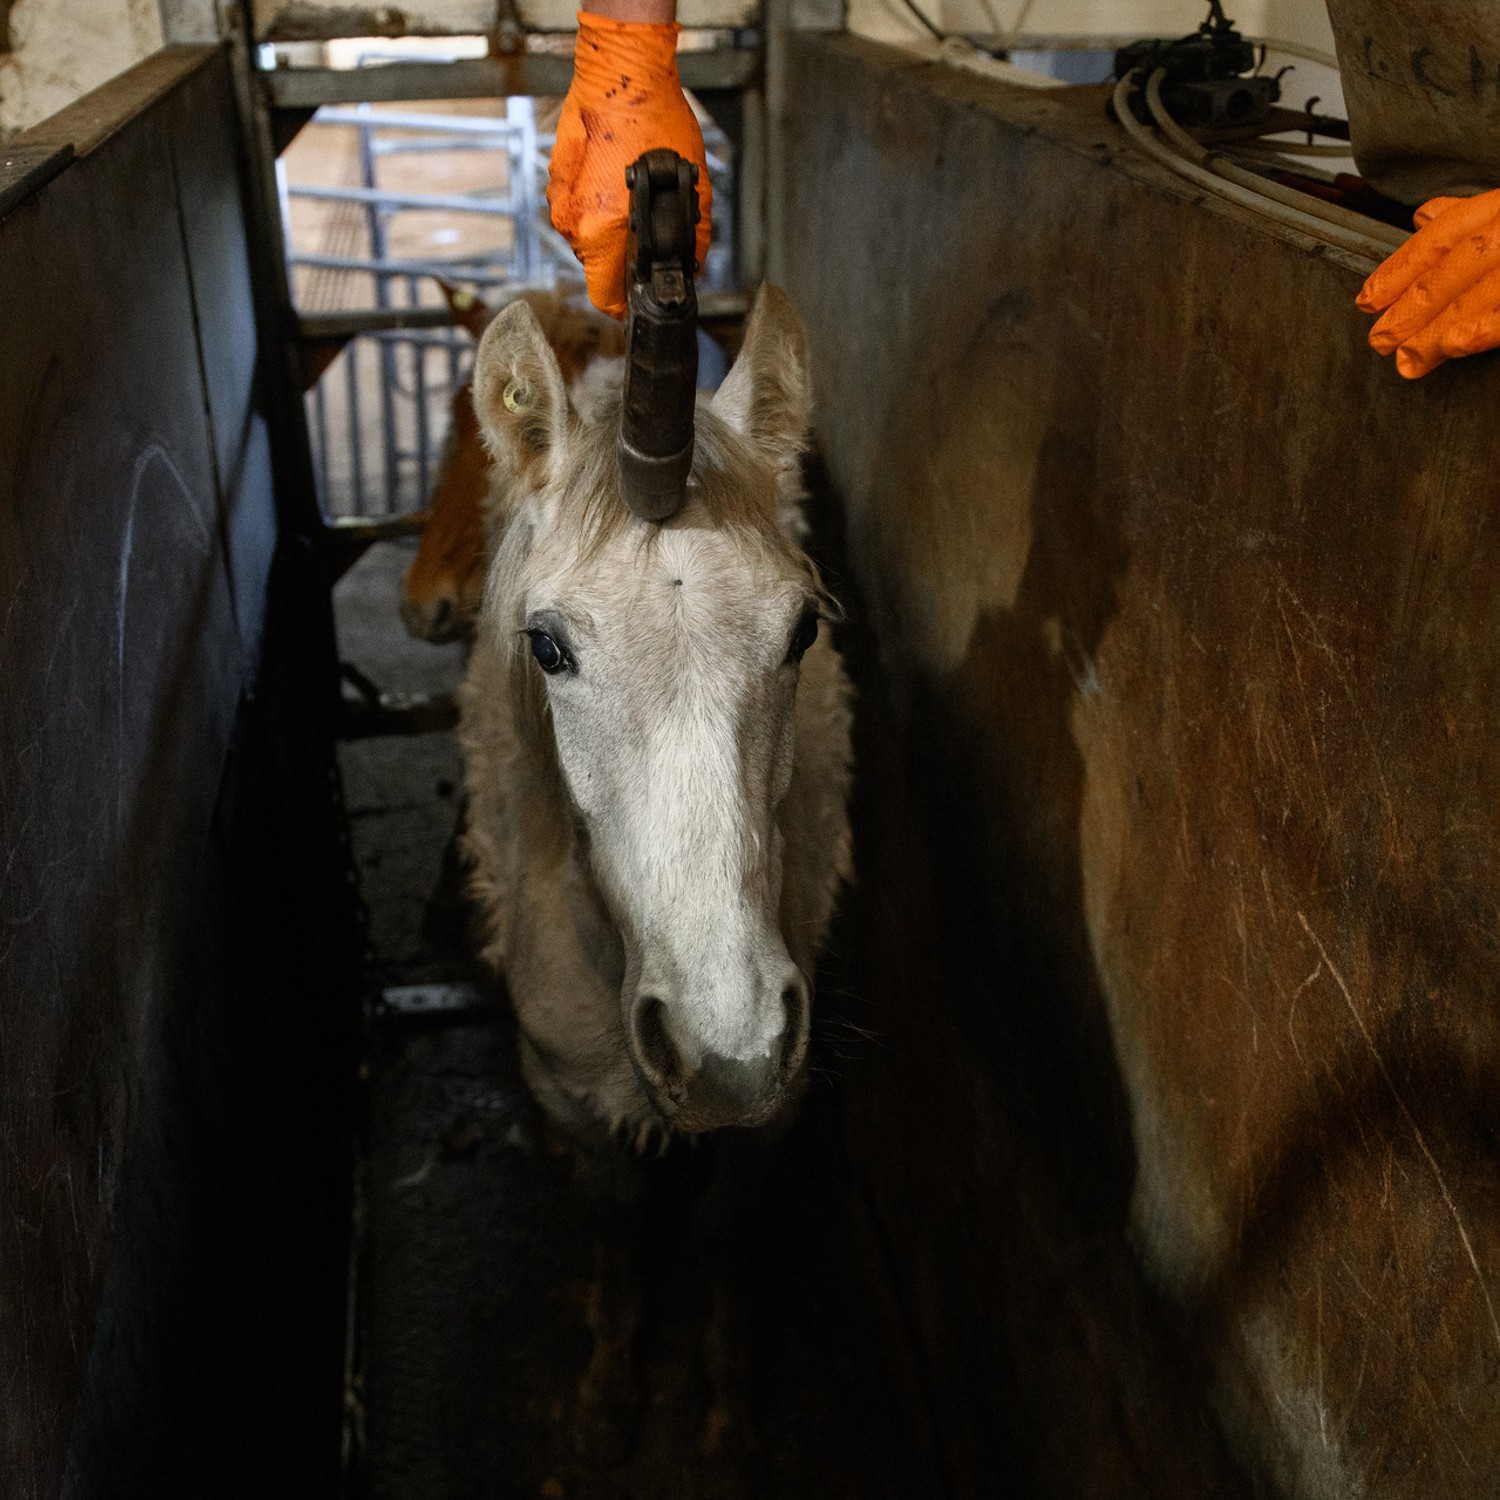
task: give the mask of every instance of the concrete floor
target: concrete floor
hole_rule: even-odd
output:
[[[930,1455],[930,1424],[863,1191],[844,1162],[838,1085],[822,1066],[799,1120],[746,1199],[732,1267],[696,1212],[716,1149],[710,1144],[673,1153],[653,1169],[641,1245],[647,1312],[638,1340],[640,1419],[622,1402],[614,1425],[630,1439],[613,1456],[576,1439],[579,1382],[593,1346],[587,1322],[600,1226],[599,1203],[547,1129],[519,1078],[513,1026],[501,995],[476,972],[465,941],[465,910],[444,870],[462,779],[451,735],[351,743],[340,754],[380,985],[457,981],[488,1006],[419,1020],[386,1014],[373,1023],[367,1070],[368,1118],[356,1397],[364,1437],[354,1462],[352,1493],[397,1500],[574,1500],[802,1500],[919,1500],[945,1492]],[[341,584],[336,598],[343,654],[387,688],[434,690],[456,682],[463,652],[408,641],[396,616],[396,588],[410,549],[378,547]],[[728,1363],[742,1375],[740,1418],[723,1431],[710,1421],[710,1310],[717,1296],[731,1334]],[[826,994],[838,993],[837,974],[821,981]]]

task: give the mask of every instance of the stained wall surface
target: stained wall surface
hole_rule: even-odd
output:
[[[958,1493],[1338,1496],[1482,1496],[1500,1468],[1500,1174],[1497,1170],[1497,827],[1500,534],[1493,434],[1500,364],[1478,359],[1410,386],[1368,351],[1353,300],[1364,267],[1260,219],[1203,199],[1127,152],[1094,90],[1027,92],[850,39],[799,38],[792,48],[787,280],[810,325],[820,443],[847,524],[851,591],[878,652],[863,710],[859,865],[864,978],[879,1044],[850,1071],[850,1139],[889,1231]]]
[[[153,53],[163,42],[160,0],[0,0],[0,14],[9,20],[0,30],[7,44],[0,48],[0,138],[37,124]]]

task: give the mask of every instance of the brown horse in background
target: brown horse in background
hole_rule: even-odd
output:
[[[488,491],[490,482],[489,461],[472,403],[470,383],[466,380],[453,392],[449,433],[429,503],[428,518],[417,553],[402,580],[401,615],[408,631],[418,638],[440,643],[467,635],[478,611],[490,549]],[[553,291],[522,291],[492,307],[466,290],[441,282],[457,325],[466,329],[477,341],[503,306],[520,299],[529,305],[553,351],[570,393],[578,400],[582,379],[598,362],[624,355],[624,327],[592,309],[584,298],[582,284]]]

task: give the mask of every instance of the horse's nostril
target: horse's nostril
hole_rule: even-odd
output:
[[[784,1009],[785,1023],[781,1044],[781,1064],[787,1074],[793,1074],[800,1066],[806,1051],[809,1032],[809,1005],[807,988],[800,977],[784,986],[781,997]]]
[[[431,614],[431,629],[436,632],[444,630],[452,617],[453,609],[452,601],[446,598],[441,598],[436,601]]]
[[[664,1004],[658,997],[647,995],[638,999],[632,1013],[632,1026],[638,1063],[648,1078],[657,1088],[668,1090],[680,1085],[681,1071],[680,1060],[666,1028]]]

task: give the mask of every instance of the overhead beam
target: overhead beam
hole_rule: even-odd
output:
[[[573,0],[519,0],[513,5],[492,0],[419,0],[404,5],[352,4],[345,0],[252,0],[251,10],[256,41],[324,40],[347,37],[460,36],[489,35],[507,21],[533,32],[565,32],[575,30],[577,7]],[[687,29],[733,29],[759,24],[759,0],[679,0],[678,19]]]
[[[553,55],[523,53],[513,57],[466,59],[450,62],[406,62],[351,69],[309,68],[278,68],[261,74],[273,108],[284,110],[354,103],[521,96],[560,96],[567,92],[572,76],[572,59]],[[679,70],[684,86],[695,91],[744,88],[759,75],[759,52],[745,48],[680,53]]]
[[[447,306],[426,307],[345,309],[322,313],[304,313],[297,319],[296,332],[299,339],[311,342],[352,337],[375,332],[426,329],[451,326],[454,318]],[[726,323],[745,317],[750,299],[743,291],[704,291],[698,293],[699,323]],[[506,290],[512,294],[521,284],[514,284]]]

